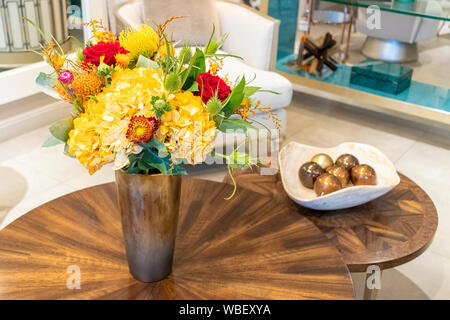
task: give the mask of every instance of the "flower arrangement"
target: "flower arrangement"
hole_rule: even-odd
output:
[[[279,127],[279,121],[269,107],[262,107],[250,97],[262,88],[248,85],[244,77],[233,83],[216,75],[228,55],[216,53],[227,37],[225,35],[213,42],[214,28],[208,45],[203,49],[184,46],[176,54],[172,41],[168,40],[165,30],[169,22],[182,17],[174,17],[161,25],[157,25],[156,31],[148,25],[143,25],[137,30],[124,30],[117,36],[103,27],[101,21],[91,21],[93,36],[86,45],[80,45],[75,58],[66,57],[57,43],[49,38],[41,54],[54,70],[51,74],[40,74],[37,83],[56,92],[59,97],[73,105],[74,111],[70,118],[59,121],[50,128],[51,136],[43,145],[48,147],[61,143],[65,143],[65,153],[78,159],[91,175],[108,163],[113,163],[114,170],[122,169],[131,174],[149,174],[162,173],[166,175],[186,174],[183,163],[194,164],[204,162],[206,155],[212,152],[216,135],[220,131],[241,129],[245,132],[254,127],[252,117],[258,110],[264,112]],[[230,155],[220,155],[227,159],[230,173],[233,167],[244,168],[259,164],[259,160],[236,150]]]

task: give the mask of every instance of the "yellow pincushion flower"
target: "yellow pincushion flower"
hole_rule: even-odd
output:
[[[100,92],[102,83],[101,79],[93,72],[83,72],[74,76],[74,80],[71,84],[71,89],[75,90],[75,93],[84,97],[97,94]]]
[[[139,55],[143,55],[149,58],[153,56],[154,52],[157,50],[159,41],[158,37],[156,33],[150,26],[146,25],[141,25],[138,30],[124,30],[120,33],[119,40],[122,47],[129,51],[128,55],[129,55],[131,59],[136,59]]]

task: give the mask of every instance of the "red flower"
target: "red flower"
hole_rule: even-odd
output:
[[[199,89],[196,95],[202,96],[202,99],[205,104],[209,101],[209,99],[217,94],[217,96],[222,102],[227,99],[231,92],[230,87],[218,76],[214,76],[207,72],[208,73],[198,74],[197,81]]]
[[[92,63],[98,67],[100,63],[100,59],[103,55],[104,59],[103,62],[108,65],[114,65],[116,62],[115,55],[120,53],[125,54],[129,52],[120,46],[119,40],[113,43],[100,42],[95,45],[86,47],[83,51],[84,56],[85,54],[84,64]]]

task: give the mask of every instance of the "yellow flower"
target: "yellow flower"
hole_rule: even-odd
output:
[[[74,120],[74,128],[69,134],[69,153],[74,156],[88,169],[89,173],[93,174],[105,164],[116,161],[116,168],[120,168],[127,164],[127,156],[139,150],[138,145],[128,140],[126,136],[130,120],[135,115],[145,114],[149,117],[154,116],[150,102],[152,96],[167,94],[162,83],[162,71],[146,68],[136,68],[132,69],[121,69],[113,73],[110,86],[103,88],[102,92],[96,95],[96,101],[90,99],[84,104],[85,112]]]
[[[158,49],[158,54],[162,57],[167,57],[167,46],[165,41],[162,41]],[[172,57],[174,53],[174,49],[173,46],[169,43],[169,52]]]
[[[168,150],[172,153],[175,158],[185,159],[192,164],[203,162],[208,154],[212,149],[214,144],[216,131],[215,121],[211,120],[208,112],[202,103],[201,97],[196,96],[190,91],[178,92],[169,95],[169,102],[173,110],[164,114],[161,118],[160,128],[156,134],[156,138],[164,142]]]
[[[115,55],[116,63],[116,65],[122,68],[127,68],[130,62],[130,57],[126,54],[122,54],[120,53]]]
[[[138,30],[124,30],[120,33],[119,40],[122,47],[129,51],[129,55],[131,59],[136,59],[139,55],[143,55],[149,58],[153,56],[154,52],[157,50],[159,41],[155,31],[151,27],[147,25],[141,25]]]
[[[71,88],[75,91],[75,93],[84,97],[97,94],[100,92],[102,83],[101,79],[93,72],[83,72],[74,76],[74,80],[71,84]]]
[[[132,118],[142,116],[147,118],[156,117],[151,103],[152,97],[165,95],[173,110],[162,115],[159,128],[153,137],[163,142],[174,157],[186,159],[190,163],[198,163],[203,161],[214,145],[216,129],[215,124],[202,102],[201,97],[195,96],[191,91],[169,93],[163,86],[163,71],[149,68],[137,68],[133,69],[120,69],[112,74],[110,87],[104,87],[95,100],[90,99],[84,104],[85,112],[79,115],[74,121],[74,128],[69,134],[69,153],[75,156],[88,170],[92,174],[98,170],[106,163],[115,162],[114,168],[118,169],[127,165],[129,153],[139,153],[142,149],[139,144],[134,142],[127,138],[127,132]]]

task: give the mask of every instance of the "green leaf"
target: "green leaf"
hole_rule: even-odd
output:
[[[224,108],[223,109],[226,118],[230,117],[231,115],[235,113],[236,109],[240,106],[244,97],[245,79],[243,76],[241,80],[238,84],[233,90],[230,95]]]
[[[158,156],[162,158],[163,158],[167,157],[169,153],[168,152],[164,143],[163,143],[157,139],[153,138],[150,142],[147,143],[148,146],[157,150],[158,152]]]
[[[156,69],[160,69],[160,67],[158,63],[148,58],[141,55],[140,54],[136,63],[135,67],[149,68]]]
[[[49,129],[50,133],[56,138],[64,142],[68,140],[69,136],[69,132],[73,129],[73,118],[71,117],[69,118],[60,120],[52,125]]]
[[[52,135],[43,143],[42,147],[50,147],[61,144],[64,144],[65,142],[60,140],[56,138]]]
[[[194,81],[191,86],[191,87],[185,90],[186,91],[196,92],[199,91],[199,86],[197,81]]]
[[[64,155],[65,155],[71,158],[75,158],[75,156],[71,155],[69,152],[69,145],[66,143],[64,147],[64,153],[63,151]]]
[[[170,154],[165,157],[159,157],[159,150],[151,148],[148,143],[142,145],[144,148],[144,153],[142,159],[150,168],[154,168],[160,171],[162,174],[167,175],[186,174],[186,170],[176,165],[171,159]],[[152,142],[157,144],[159,146],[158,142]],[[151,141],[156,140],[155,138]]]
[[[250,86],[246,86],[244,89],[244,93],[245,97],[249,97],[256,93],[257,92],[262,88],[260,87]]]
[[[172,111],[174,109],[171,107],[165,96],[164,93],[162,97],[157,96],[153,96],[151,100],[151,104],[153,105],[152,111],[154,111],[155,115],[158,120],[161,120],[162,115],[166,112]]]
[[[182,73],[182,90],[185,91],[189,88],[191,88],[193,84],[196,80],[199,74],[206,72],[206,59],[203,51],[197,48],[195,53],[191,60],[189,66]]]
[[[258,129],[249,123],[241,119],[224,119],[221,124],[219,128],[220,131],[225,132],[228,130],[234,130],[232,131],[241,130],[246,134],[248,129],[253,129],[257,130]]]
[[[35,83],[40,87],[42,92],[59,100],[60,98],[59,94],[52,88],[57,82],[57,75],[55,74],[46,74],[42,72],[41,72],[37,78],[36,77]]]

